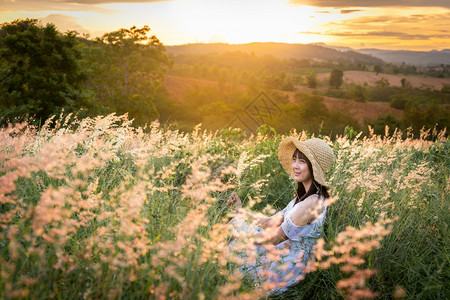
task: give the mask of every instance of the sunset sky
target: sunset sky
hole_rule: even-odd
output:
[[[171,0],[164,1],[134,0],[0,0],[0,22],[10,22],[18,18],[34,18],[41,19],[43,24],[54,23],[61,31],[75,30],[81,33],[88,33],[93,37],[122,28],[128,28],[134,25],[138,26],[149,25],[155,35],[166,45],[170,45],[200,42],[204,43],[215,42],[238,43],[261,42],[309,43],[322,42],[330,45],[347,46],[358,49],[365,48],[423,50],[441,50],[450,47],[450,0]]]

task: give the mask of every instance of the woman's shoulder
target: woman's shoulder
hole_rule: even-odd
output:
[[[319,200],[323,201],[325,200],[324,196],[316,193],[317,194],[313,194],[311,195],[306,199],[310,198],[315,201]]]
[[[290,217],[293,223],[297,226],[304,226],[311,223],[314,220],[319,217],[323,210],[323,201],[320,200],[320,196],[316,195],[310,195],[301,202],[296,208],[292,210]]]
[[[307,211],[311,213],[314,211],[314,214],[323,209],[323,203],[322,198],[318,195],[317,194],[313,194],[304,199],[303,207],[302,209]]]

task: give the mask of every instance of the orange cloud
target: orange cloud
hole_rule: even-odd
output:
[[[333,7],[337,8],[344,7],[393,7],[391,6],[400,7],[441,7],[450,8],[450,1],[446,0],[401,0],[394,1],[390,0],[290,0],[290,3],[296,5],[309,5],[319,7]]]
[[[343,9],[339,11],[341,12],[339,13],[344,14],[348,14],[361,11],[363,10],[355,9]]]

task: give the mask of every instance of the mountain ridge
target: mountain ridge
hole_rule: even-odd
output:
[[[371,49],[364,49],[354,50],[360,53],[373,56],[379,58],[388,63],[400,64],[404,63],[409,65],[413,65],[422,66],[431,65],[450,64],[450,49],[437,50],[423,51],[401,50],[388,50],[369,48]]]
[[[381,64],[385,63],[404,64],[420,66],[450,64],[450,49],[424,51],[404,50],[389,50],[373,48],[355,49],[347,47],[328,45],[323,43],[299,44],[271,42],[255,42],[243,44],[213,43],[198,43],[178,45],[166,45],[167,52],[176,55],[187,55],[198,54],[219,53],[239,51],[252,55],[261,56],[269,55],[284,59],[309,59],[328,60],[332,61],[337,60],[345,60],[358,61],[369,64]]]
[[[250,55],[262,56],[269,55],[279,58],[286,59],[312,59],[334,61],[345,60],[358,61],[369,64],[383,64],[382,60],[373,56],[359,53],[355,51],[340,51],[319,45],[309,44],[294,44],[270,42],[253,42],[255,43],[239,44],[213,43],[210,44],[204,43],[179,45],[175,46],[165,46],[168,52],[173,55],[189,55],[198,54],[219,53],[232,52],[237,51],[247,53]]]

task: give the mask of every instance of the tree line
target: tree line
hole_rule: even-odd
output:
[[[40,25],[36,19],[25,19],[1,24],[0,35],[0,114],[3,124],[7,121],[19,121],[25,118],[33,118],[37,121],[42,121],[55,114],[59,114],[63,109],[65,113],[76,112],[82,117],[115,112],[119,114],[129,112],[139,125],[158,118],[158,112],[153,102],[157,89],[161,86],[166,69],[171,65],[171,61],[160,41],[154,36],[149,34],[150,27],[123,29],[108,33],[94,40],[79,37],[75,31],[60,33],[53,24]]]

